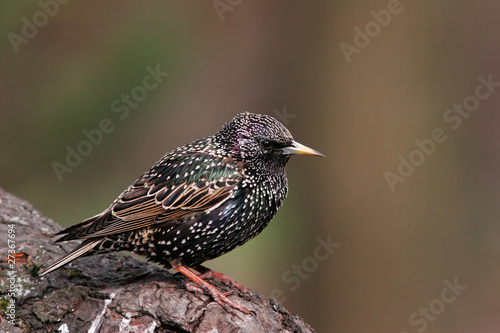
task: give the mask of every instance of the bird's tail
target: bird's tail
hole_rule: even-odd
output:
[[[57,261],[41,272],[38,276],[43,276],[69,263],[74,260],[87,254],[95,248],[100,246],[100,245],[105,239],[99,238],[101,239],[87,239],[70,253]]]

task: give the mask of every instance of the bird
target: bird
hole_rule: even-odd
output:
[[[300,154],[325,157],[322,153],[295,141],[287,128],[273,117],[268,115],[245,112],[237,115],[214,134],[179,147],[166,154],[115,199],[112,204],[102,212],[54,235],[60,236],[55,243],[82,239],[82,243],[65,256],[49,266],[38,275],[44,276],[78,258],[98,254],[120,251],[128,251],[145,257],[150,261],[161,265],[167,269],[175,269],[194,282],[222,306],[250,313],[246,307],[237,304],[203,278],[213,277],[228,281],[241,288],[235,281],[202,265],[206,261],[216,258],[242,245],[263,231],[281,206],[288,192],[288,183],[285,167],[291,155]]]

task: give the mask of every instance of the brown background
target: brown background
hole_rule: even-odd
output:
[[[281,289],[285,307],[301,315],[320,332],[497,332],[500,322],[500,260],[500,183],[500,139],[498,128],[500,91],[494,91],[455,129],[443,117],[449,109],[475,93],[479,76],[500,82],[499,57],[500,2],[494,1],[320,1],[230,1],[212,2],[148,1],[87,1],[62,4],[36,33],[14,48],[9,40],[15,34],[22,37],[23,26],[34,17],[44,24],[42,10],[37,2],[3,2],[0,6],[0,186],[32,202],[48,216],[67,226],[104,210],[116,196],[166,152],[182,144],[213,133],[237,113],[247,111],[276,115],[285,112],[296,117],[285,121],[297,140],[326,153],[327,159],[295,157],[288,166],[291,195],[267,231],[243,247],[208,264],[267,296]],[[115,128],[59,182],[51,163],[65,163],[67,145],[74,148],[85,138],[82,131],[95,129],[103,118],[110,118]],[[157,67],[170,75],[122,120],[110,108],[113,101],[142,83],[148,66]],[[420,157],[415,140],[426,140],[437,127],[447,136],[418,167],[391,191],[383,173],[398,173],[399,158]],[[356,27],[364,31],[366,23],[372,29],[369,43],[347,58],[340,43],[355,45]],[[340,244],[325,260],[313,260],[319,237]],[[444,280],[455,281],[467,287],[449,304],[440,301],[442,294],[451,299]],[[389,8],[395,13],[380,26],[373,18]],[[417,312],[430,306],[436,314],[428,320]],[[293,270],[305,264],[310,272]],[[416,312],[418,325],[408,320]]]

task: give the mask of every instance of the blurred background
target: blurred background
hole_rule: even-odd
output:
[[[294,157],[287,167],[291,193],[277,216],[263,234],[237,250],[206,264],[252,289],[279,299],[287,309],[301,316],[319,332],[497,332],[500,325],[500,223],[500,142],[499,127],[500,77],[499,56],[500,2],[492,1],[284,1],[219,0],[194,3],[175,1],[94,1],[62,3],[49,0],[37,2],[4,1],[0,5],[0,186],[26,200],[65,227],[105,210],[115,197],[165,153],[180,145],[216,132],[237,113],[247,111],[272,115],[289,127],[296,140],[323,152],[328,158]]]

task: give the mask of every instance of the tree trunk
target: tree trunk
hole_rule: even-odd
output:
[[[220,332],[315,332],[312,328],[296,315],[292,315],[275,300],[257,293],[243,294],[215,281],[210,281],[219,289],[232,292],[231,299],[256,313],[247,315],[237,311],[229,313],[216,303],[207,295],[186,289],[186,279],[178,273],[173,275],[163,269],[120,253],[93,256],[80,259],[42,278],[38,277],[38,270],[68,252],[77,243],[53,244],[51,235],[62,228],[56,223],[45,217],[28,203],[0,189],[0,242],[5,257],[0,264],[0,294],[2,298],[0,302],[0,332]]]

